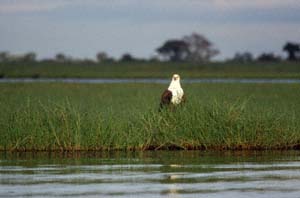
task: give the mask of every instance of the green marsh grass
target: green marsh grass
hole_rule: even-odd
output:
[[[58,83],[24,84],[0,84],[0,107],[1,111],[0,120],[0,150],[34,151],[39,150],[50,151],[95,150],[120,150],[199,149],[237,149],[241,150],[252,149],[295,149],[300,147],[300,85],[294,84],[189,84],[183,85],[187,97],[187,102],[174,110],[158,112],[160,93],[165,89],[166,85],[138,84],[62,84]]]

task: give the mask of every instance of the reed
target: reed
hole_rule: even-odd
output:
[[[119,150],[200,149],[237,149],[241,150],[260,149],[298,149],[300,144],[300,111],[299,93],[300,85],[296,84],[285,85],[275,84],[195,84],[183,85],[188,99],[186,103],[172,111],[158,112],[159,97],[166,85],[136,84],[105,84],[101,85],[48,83],[38,84],[0,84],[0,105],[0,149],[8,151],[35,151],[39,150],[50,151],[99,150]]]

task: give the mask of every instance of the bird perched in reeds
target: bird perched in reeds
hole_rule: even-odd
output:
[[[163,93],[161,96],[160,106],[160,110],[164,108],[165,107],[173,107],[178,105],[182,103],[185,99],[184,92],[181,86],[180,81],[180,77],[178,74],[174,74],[172,78],[171,82],[169,86]]]

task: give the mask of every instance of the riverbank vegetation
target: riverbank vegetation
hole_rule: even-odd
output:
[[[171,73],[178,73],[187,78],[300,78],[300,68],[298,62],[248,62],[244,63],[238,62],[193,63],[175,62],[142,61],[116,62],[106,62],[98,63],[90,61],[68,62],[42,61],[38,62],[22,62],[0,62],[0,78],[84,78],[169,78]]]
[[[158,112],[159,96],[166,86],[155,84],[71,84],[50,83],[36,84],[4,84],[0,85],[0,150],[13,151],[35,151],[39,150],[50,151],[101,150],[127,150],[192,149],[231,149],[235,150],[266,149],[300,149],[300,91],[300,85],[296,84],[194,84],[182,85],[187,95],[187,102],[182,106],[174,111]]]

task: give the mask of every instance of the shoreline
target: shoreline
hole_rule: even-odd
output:
[[[151,145],[144,148],[104,148],[106,147],[100,148],[91,148],[83,149],[77,148],[47,149],[25,149],[27,148],[21,149],[0,149],[0,152],[13,152],[11,153],[26,152],[31,153],[38,152],[47,152],[51,153],[72,152],[120,152],[118,151],[127,152],[135,152],[158,151],[239,151],[243,152],[254,151],[300,151],[300,142],[299,144],[282,146],[276,146],[272,147],[272,146],[268,148],[260,146],[240,145],[236,145],[231,147],[225,146],[211,146],[207,147],[203,146],[194,146],[190,145],[186,147],[178,145],[159,146],[155,146]]]

